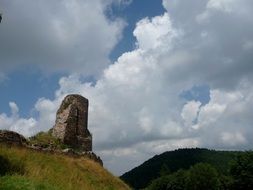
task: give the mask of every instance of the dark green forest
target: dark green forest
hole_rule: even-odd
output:
[[[166,152],[160,155],[157,155],[130,171],[120,177],[133,188],[136,189],[159,190],[203,190],[201,189],[210,190],[248,190],[253,189],[253,152],[249,151],[248,152],[230,151],[219,151],[197,148],[192,149],[180,149],[173,151]]]

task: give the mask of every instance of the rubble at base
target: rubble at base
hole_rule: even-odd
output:
[[[0,130],[0,143],[12,146],[25,147],[23,148],[33,149],[31,150],[42,152],[56,154],[60,154],[69,156],[77,158],[81,158],[81,157],[90,159],[98,163],[102,166],[103,166],[103,162],[100,157],[95,154],[94,152],[90,151],[79,151],[72,148],[68,148],[62,149],[56,148],[51,144],[49,143],[47,147],[45,145],[35,144],[30,143],[29,139],[27,139],[23,136],[18,133],[12,131],[6,130]]]

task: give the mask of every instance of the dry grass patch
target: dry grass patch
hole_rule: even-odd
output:
[[[7,159],[11,163],[15,163],[24,167],[22,172],[17,171],[14,176],[5,176],[0,178],[0,186],[6,182],[6,184],[15,183],[15,181],[19,181],[21,183],[27,183],[30,188],[26,189],[47,189],[49,186],[51,189],[64,190],[78,190],[83,189],[94,190],[98,189],[105,190],[124,190],[130,188],[119,179],[120,178],[115,177],[97,163],[91,160],[84,158],[74,158],[63,155],[46,153],[42,152],[35,151],[24,148],[8,147],[4,145],[0,145],[0,156]]]

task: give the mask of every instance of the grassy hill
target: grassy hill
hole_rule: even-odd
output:
[[[114,190],[126,190],[130,188],[116,177],[115,177],[97,163],[91,160],[83,158],[73,158],[68,156],[35,151],[25,148],[9,146],[0,144],[0,189],[3,190],[82,190],[80,189],[89,190]]]
[[[139,166],[126,173],[121,176],[121,179],[127,183],[134,188],[139,189],[147,187],[153,180],[161,176],[161,172],[167,172],[172,173],[177,171],[180,169],[188,169],[192,166],[198,163],[206,163],[210,164],[217,169],[219,173],[227,174],[228,172],[229,164],[235,157],[240,152],[224,151],[219,151],[204,149],[195,148],[193,149],[181,149],[173,151],[169,151],[153,157],[145,162]]]

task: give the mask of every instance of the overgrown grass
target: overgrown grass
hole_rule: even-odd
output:
[[[32,180],[27,178],[23,176],[18,175],[8,176],[8,175],[1,178],[0,179],[0,189],[3,190],[50,190],[61,190],[57,188],[50,185],[46,183],[42,183],[33,181]]]
[[[34,151],[29,149],[13,147],[8,147],[5,145],[0,144],[0,156],[5,159],[12,163],[17,163],[23,167],[23,171],[19,172],[20,171],[15,172],[15,175],[6,175],[0,178],[0,189],[21,189],[18,187],[25,187],[23,189],[38,189],[75,190],[85,189],[90,190],[94,189],[109,190],[118,190],[129,189],[129,187],[120,180],[112,175],[102,167],[98,164],[89,159],[81,158],[72,158],[67,156]]]
[[[5,157],[0,155],[0,176],[6,175],[10,175],[18,173],[19,174],[24,174],[24,164],[18,159],[14,158],[10,158],[6,156]]]
[[[68,148],[70,147],[64,144],[58,139],[52,136],[52,129],[47,132],[40,132],[34,136],[30,137],[29,140],[29,144],[32,145],[38,145],[40,147],[44,148],[48,148],[50,146],[52,148],[59,149],[63,149]]]

